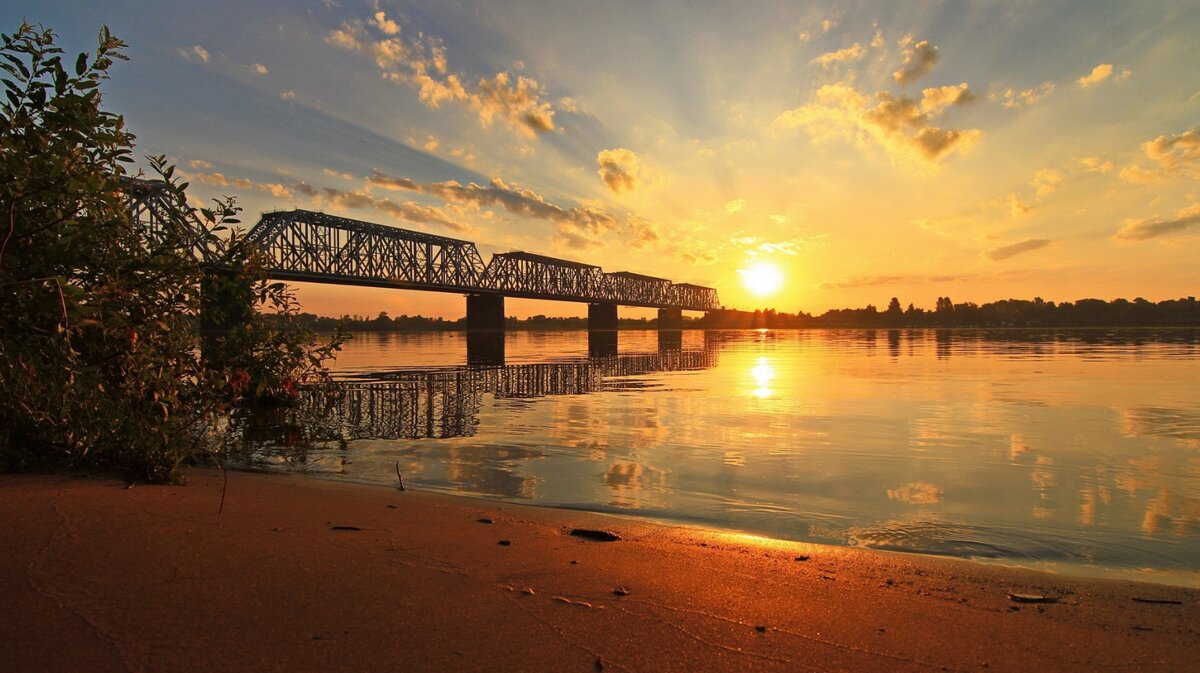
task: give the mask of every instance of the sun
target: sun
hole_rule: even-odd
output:
[[[762,297],[773,295],[779,290],[783,282],[783,274],[775,265],[765,262],[759,262],[745,269],[739,270],[744,285],[752,294]]]

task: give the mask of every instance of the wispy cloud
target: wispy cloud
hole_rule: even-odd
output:
[[[720,261],[717,247],[706,241],[690,238],[686,238],[681,241],[676,248],[674,256],[678,260],[691,265],[713,265]]]
[[[639,159],[633,151],[623,148],[602,150],[597,154],[598,175],[613,193],[631,192],[637,189],[641,172]]]
[[[1040,249],[1049,246],[1053,241],[1049,239],[1029,239],[1020,242],[992,249],[984,252],[984,256],[993,261],[1002,261],[1024,253]]]
[[[1015,218],[1027,216],[1033,210],[1034,206],[1023,202],[1017,194],[1013,193],[1008,196],[1010,215]]]
[[[745,254],[751,257],[762,255],[785,255],[794,256],[798,254],[801,249],[811,244],[812,240],[800,238],[794,238],[778,241],[766,241],[758,237],[745,237],[733,240],[733,242],[743,247]]]
[[[1055,191],[1062,183],[1064,179],[1063,175],[1058,171],[1051,169],[1040,169],[1035,172],[1032,183],[1039,198],[1047,196]]]
[[[1124,224],[1113,236],[1114,240],[1121,241],[1140,241],[1182,232],[1200,223],[1200,203],[1196,203],[1176,212],[1174,217],[1167,219],[1159,218],[1137,219],[1127,220]]]
[[[853,45],[842,49],[821,54],[810,62],[820,65],[824,68],[828,68],[838,64],[860,60],[866,56],[868,50],[858,43],[854,43]]]
[[[1161,135],[1153,140],[1143,143],[1142,148],[1147,158],[1154,163],[1148,168],[1135,164],[1126,165],[1120,172],[1121,178],[1131,182],[1142,183],[1154,182],[1167,177],[1179,177],[1200,178],[1200,126],[1176,135]]]
[[[230,187],[238,189],[259,191],[278,198],[292,198],[293,194],[285,185],[278,183],[257,182],[249,179],[227,176],[220,172],[180,171],[181,176],[192,182],[219,187]],[[189,166],[196,168],[204,167],[211,168],[212,164],[199,160],[189,162]]]
[[[893,159],[915,159],[927,165],[934,164],[953,153],[966,153],[983,135],[978,129],[943,129],[932,122],[949,108],[969,103],[975,98],[966,83],[924,89],[919,99],[878,91],[871,99],[845,82],[820,87],[813,102],[781,114],[773,121],[776,127],[791,128],[804,127],[814,140],[824,140],[832,136],[848,137],[861,143],[872,140],[882,145]]]
[[[1086,75],[1082,76],[1076,80],[1076,84],[1082,88],[1091,88],[1111,78],[1115,81],[1127,79],[1132,75],[1132,71],[1128,69],[1124,69],[1114,76],[1114,68],[1112,64],[1107,63],[1103,63],[1094,67],[1092,71]]]
[[[623,224],[617,217],[598,207],[583,204],[567,208],[552,203],[534,191],[507,184],[496,177],[487,185],[471,184],[463,185],[455,181],[432,183],[419,183],[409,178],[389,176],[375,170],[367,179],[369,184],[389,189],[413,191],[437,197],[448,203],[463,204],[484,208],[499,208],[518,216],[549,221],[554,225],[558,233],[555,242],[564,247],[580,249],[604,246],[608,236],[621,236],[643,245],[659,240],[659,232],[654,224],[644,218],[627,217]]]
[[[1094,173],[1106,173],[1112,170],[1114,166],[1113,162],[1099,157],[1084,157],[1076,160],[1086,171]]]
[[[190,60],[198,60],[205,63],[209,61],[210,57],[209,53],[205,48],[200,45],[194,45],[190,47],[176,49],[178,54],[185,59]]]
[[[914,36],[910,34],[903,37],[899,42],[902,48],[904,57],[903,65],[893,73],[893,77],[896,82],[903,85],[916,81],[933,70],[939,60],[938,48],[927,41],[915,41]]]
[[[1053,82],[1047,81],[1037,87],[1021,90],[1007,89],[1001,94],[991,96],[993,100],[999,100],[1004,107],[1010,109],[1017,109],[1035,104],[1050,95],[1055,90],[1056,86]]]
[[[845,279],[838,281],[827,281],[820,283],[819,287],[823,289],[849,289],[893,285],[914,282],[922,282],[926,279],[921,277],[898,275],[875,275],[873,276],[862,276]]]
[[[1090,73],[1081,77],[1076,80],[1076,84],[1082,88],[1089,88],[1097,85],[1110,77],[1113,72],[1113,64],[1103,63],[1094,67]]]
[[[298,193],[310,198],[316,203],[323,206],[346,209],[371,209],[380,213],[415,223],[439,226],[457,232],[468,232],[471,228],[464,224],[444,209],[406,200],[395,201],[386,197],[377,197],[367,189],[347,190],[329,187],[315,187],[307,183],[300,181],[293,184],[292,188]]]
[[[448,103],[460,104],[473,111],[482,126],[489,127],[499,120],[524,137],[532,137],[557,129],[554,122],[555,108],[546,98],[546,91],[535,79],[502,71],[491,76],[472,79],[462,74],[449,72],[447,53],[441,41],[422,35],[407,41],[400,34],[403,27],[379,10],[371,19],[348,21],[326,35],[325,40],[329,45],[370,56],[385,79],[415,87],[420,101],[433,109]]]

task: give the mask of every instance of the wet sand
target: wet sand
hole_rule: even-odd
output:
[[[671,671],[1195,671],[1200,657],[1200,591],[1159,585],[1073,578],[954,560],[776,541],[611,517],[279,475],[231,473],[221,514],[221,473],[191,469],[187,486],[126,486],[113,476],[1,476],[0,486],[0,671]],[[615,531],[621,540],[602,543],[569,534],[575,528]]]

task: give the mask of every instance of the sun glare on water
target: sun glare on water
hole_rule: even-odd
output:
[[[769,296],[775,294],[783,284],[783,274],[775,265],[764,262],[760,262],[740,271],[744,286],[753,294],[759,296]]]

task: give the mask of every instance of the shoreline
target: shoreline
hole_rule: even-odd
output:
[[[642,523],[664,527],[775,542],[817,546],[833,549],[849,549],[875,554],[958,561],[982,566],[1036,572],[1070,579],[1124,581],[1200,590],[1200,570],[1183,570],[1158,568],[1109,566],[1068,561],[1032,561],[1023,564],[1019,558],[1003,557],[995,558],[938,553],[916,549],[897,549],[847,545],[780,537],[699,520],[678,519],[626,510],[591,509],[583,505],[573,506],[516,501],[474,493],[434,487],[416,486],[411,492],[474,502],[484,506],[511,506],[606,517],[636,525]],[[393,486],[381,480],[351,479],[337,476],[256,468],[230,468],[230,473],[245,473],[292,476],[301,479],[349,486],[391,490]]]
[[[6,671],[107,670],[719,670],[1080,670],[1191,670],[1200,651],[1200,590],[1169,585],[1065,576],[969,560],[792,542],[611,515],[344,483],[290,474],[229,472],[223,512],[218,515],[222,474],[214,469],[188,469],[189,486],[134,486],[110,477],[0,475],[0,575],[7,609],[0,611],[0,667]],[[601,543],[568,534],[576,528],[614,531],[621,540]]]

